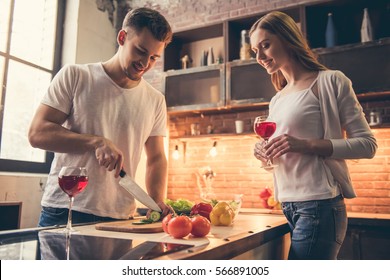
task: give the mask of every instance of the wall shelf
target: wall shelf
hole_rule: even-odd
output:
[[[250,29],[253,24],[268,11],[263,12],[235,18],[231,18],[218,23],[189,30],[183,30],[174,34],[172,43],[167,46],[164,56],[164,70],[166,74],[164,89],[167,100],[169,114],[192,114],[211,113],[215,114],[240,110],[265,109],[275,92],[268,73],[258,65],[255,59],[239,61],[241,31]],[[388,76],[390,65],[386,58],[390,50],[390,24],[388,14],[389,0],[345,0],[341,1],[331,0],[325,0],[302,5],[293,6],[281,10],[292,17],[297,23],[309,41],[310,45],[319,56],[320,61],[329,68],[340,70],[350,78],[359,100],[374,100],[378,98],[388,97],[390,86]],[[373,42],[360,43],[360,30],[364,8],[368,8],[375,33]],[[325,48],[325,31],[328,12],[333,12],[336,27],[340,39],[335,47]],[[202,51],[213,47],[215,58],[220,58],[218,65],[201,66],[200,60]],[[193,58],[192,68],[181,69],[180,58],[186,54]],[[216,86],[219,94],[214,94]]]
[[[381,92],[372,92],[356,94],[357,97],[359,101],[374,101],[385,100],[389,100],[390,98],[390,91],[385,91]]]
[[[246,132],[244,133],[239,133],[241,134],[234,133],[230,133],[210,134],[205,134],[190,136],[192,135],[176,136],[170,136],[170,140],[177,140],[183,142],[187,142],[192,140],[196,141],[203,140],[207,141],[208,140],[217,140],[229,138],[235,138],[235,139],[239,137],[244,138],[257,138],[258,136],[253,132]]]

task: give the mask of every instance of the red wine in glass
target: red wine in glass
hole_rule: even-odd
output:
[[[76,231],[72,228],[71,213],[72,207],[74,199],[74,196],[83,191],[86,186],[88,182],[88,178],[87,171],[85,167],[80,167],[66,166],[61,168],[58,178],[58,183],[61,188],[69,197],[69,205],[68,220],[65,232],[69,234]]]
[[[86,176],[82,176],[70,175],[68,176],[62,176],[59,180],[59,184],[62,190],[69,196],[74,196],[79,193],[86,187],[88,182],[88,177]]]
[[[259,136],[264,139],[267,144],[269,138],[273,135],[276,129],[276,123],[267,119],[267,116],[260,116],[256,118],[254,122],[254,132]],[[276,166],[276,164],[273,164],[270,159],[268,159],[266,165],[267,166],[262,166],[262,168],[271,168]]]
[[[256,134],[263,138],[263,139],[267,140],[272,136],[276,129],[276,123],[272,122],[264,121],[265,122],[255,123],[255,127],[254,129]]]

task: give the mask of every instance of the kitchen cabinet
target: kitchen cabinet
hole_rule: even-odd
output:
[[[374,32],[374,40],[382,38],[390,37],[390,19],[389,15],[390,11],[390,0],[334,0],[332,1],[324,1],[314,5],[309,5],[305,7],[306,35],[312,48],[321,48],[325,47],[325,33],[328,13],[332,13],[336,34],[336,46],[359,43],[361,42],[361,28],[364,8],[367,8]]]
[[[215,59],[224,58],[225,54],[224,41],[224,30],[225,22],[206,26],[194,29],[176,32],[173,35],[172,41],[166,48],[164,52],[164,71],[183,69],[181,60],[185,55],[189,55],[191,61],[189,65],[191,67],[197,67],[206,66],[201,64],[203,51],[208,52],[211,46],[213,49],[213,54]]]
[[[22,202],[16,201],[17,202],[6,201],[2,201],[4,202],[0,202],[0,231],[5,230],[18,229],[20,228],[20,224],[22,207]]]
[[[248,106],[248,104],[255,105],[267,105],[276,92],[269,75],[264,68],[262,68],[254,59],[243,61],[239,60],[227,63],[226,68],[227,75],[226,90],[226,106],[236,108],[242,106]]]
[[[388,58],[390,51],[390,1],[386,0],[368,1],[369,0],[347,1],[329,1],[315,5],[305,7],[306,29],[306,35],[311,46],[319,56],[319,60],[330,69],[335,69],[343,71],[351,80],[356,94],[372,93],[375,98],[377,93],[384,92],[390,90],[390,82],[388,78],[390,71],[390,64]],[[367,8],[372,25],[374,36],[373,41],[369,42],[361,43],[361,28],[364,8]],[[332,14],[336,31],[336,46],[331,48],[325,48],[325,32],[328,12]]]
[[[330,69],[336,69],[342,71],[351,81],[356,94],[362,94],[370,92],[382,92],[390,89],[390,81],[389,77],[390,69],[389,59],[384,59],[390,55],[390,38],[387,38],[364,44],[359,43],[346,45],[332,48],[333,49],[316,49],[316,51],[319,55],[319,60]]]
[[[168,111],[199,110],[204,110],[208,108],[219,108],[224,107],[225,103],[224,87],[225,75],[225,69],[224,65],[210,65],[212,66],[198,67],[183,70],[169,71],[167,72],[164,84],[166,101],[168,107]]]
[[[270,76],[258,65],[253,57],[247,60],[240,60],[241,30],[247,30],[263,15],[269,11],[261,13],[229,19],[219,23],[190,30],[185,30],[175,33],[171,44],[165,49],[164,70],[166,74],[164,87],[168,108],[171,113],[210,110],[220,111],[241,108],[260,108],[267,106],[275,91],[270,80]],[[331,69],[338,69],[344,72],[352,81],[357,94],[378,93],[388,93],[390,86],[387,76],[389,72],[389,62],[385,58],[389,54],[390,20],[389,14],[390,0],[343,0],[341,1],[322,1],[311,4],[294,6],[284,9],[277,9],[288,14],[296,21],[323,63]],[[374,41],[361,44],[360,31],[364,8],[368,8],[374,31]],[[331,48],[325,48],[325,32],[328,14],[332,12],[338,37],[336,46]],[[212,46],[215,59],[215,66],[204,66],[202,59],[203,52],[209,50]],[[183,69],[180,59],[188,54],[192,60],[189,69]]]
[[[164,61],[165,80],[163,86],[165,93],[168,111],[185,111],[213,109],[225,106],[225,65],[216,61],[223,61],[225,55],[223,44],[224,22],[199,28],[175,33],[171,42],[165,50]],[[181,59],[188,54],[190,62],[188,66],[183,67]],[[214,59],[211,64],[207,66],[207,58],[203,55],[211,56],[211,51]]]
[[[390,260],[390,222],[389,215],[384,215],[376,214],[354,215],[352,212],[348,220],[348,227],[346,237],[338,255],[338,259],[351,260]]]

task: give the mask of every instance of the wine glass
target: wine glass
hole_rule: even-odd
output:
[[[267,144],[270,137],[272,136],[276,129],[276,123],[271,120],[266,116],[259,116],[255,118],[254,125],[254,132],[259,136],[264,139],[266,144]],[[277,166],[276,164],[272,163],[270,159],[268,159],[266,165],[261,167],[262,168],[266,168],[264,169],[271,168]]]
[[[66,233],[75,232],[75,231],[72,227],[72,216],[71,211],[74,199],[74,196],[81,192],[87,186],[88,180],[87,171],[85,167],[66,166],[61,168],[58,178],[59,185],[64,192],[69,196],[69,205],[68,220],[67,225],[65,231]]]

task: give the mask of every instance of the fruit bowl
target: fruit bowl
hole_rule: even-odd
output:
[[[235,214],[235,218],[237,216],[241,208],[242,204],[242,194],[226,194],[220,195],[222,194],[217,194],[210,197],[203,197],[203,201],[211,204],[214,206],[219,202],[224,202],[228,203],[230,207],[231,207]]]
[[[237,216],[241,208],[242,204],[242,194],[235,194],[234,196],[233,194],[233,199],[227,201],[233,210],[235,214],[235,216]]]
[[[210,221],[212,225],[217,226],[231,226],[234,222],[238,215],[240,211],[242,203],[242,194],[234,194],[230,195],[216,195],[217,199],[210,199],[210,203],[214,206],[210,214]]]

